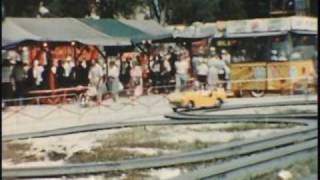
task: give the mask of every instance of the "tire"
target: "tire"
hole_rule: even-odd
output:
[[[216,100],[219,102],[215,105],[218,107],[222,107],[220,106],[225,102],[221,99]]]
[[[190,101],[187,105],[187,109],[190,110],[194,108],[195,106],[194,102],[192,101]]]
[[[243,91],[235,91],[234,93],[236,97],[243,97],[244,95]]]
[[[252,90],[250,93],[252,97],[263,97],[265,95],[265,91],[263,90]]]

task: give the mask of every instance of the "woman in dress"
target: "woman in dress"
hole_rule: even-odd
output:
[[[218,81],[219,81],[218,74],[218,70],[217,65],[216,65],[219,59],[215,51],[215,48],[211,47],[213,48],[210,48],[210,54],[208,58],[208,66],[209,70],[208,73],[208,77],[207,81],[210,90],[212,90],[217,87]]]
[[[90,82],[89,87],[93,90],[92,93],[88,93],[92,96],[96,95],[97,97],[97,104],[100,105],[101,103],[103,93],[105,84],[104,83],[104,78],[103,80],[104,73],[102,67],[95,61],[97,60],[93,60],[92,62],[92,66],[90,68],[88,78]]]
[[[131,100],[134,101],[140,96],[142,95],[143,91],[142,71],[142,69],[138,61],[135,61],[133,64],[132,68],[130,72],[131,78],[131,86],[133,89],[133,96]]]
[[[114,61],[111,61],[108,73],[108,79],[109,89],[111,92],[112,98],[114,102],[116,102],[118,98],[119,89],[120,85],[119,76],[119,71],[120,71],[118,66],[116,65]]]

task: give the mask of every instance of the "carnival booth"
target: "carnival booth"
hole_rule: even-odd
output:
[[[63,18],[6,18],[2,25],[3,36],[2,41],[2,47],[10,51],[15,51],[16,54],[21,54],[23,60],[26,65],[30,67],[36,62],[43,66],[50,66],[55,65],[59,62],[71,61],[74,64],[85,61],[96,60],[100,62],[108,64],[108,59],[106,55],[113,56],[127,52],[134,52],[137,48],[143,51],[141,58],[145,61],[149,55],[149,47],[154,42],[158,42],[164,39],[172,37],[172,34],[156,22],[148,20],[143,21],[129,20],[99,19],[101,20],[85,19]],[[45,88],[30,91],[29,94],[34,95],[49,95],[72,92],[80,88],[68,87],[61,88],[57,85],[55,80],[49,80]],[[48,76],[54,79],[53,74]]]
[[[73,18],[43,18],[39,19],[29,18],[6,18],[2,25],[3,39],[2,37],[3,47],[9,51],[14,51],[18,54],[21,54],[21,57],[25,65],[30,68],[36,63],[44,67],[52,68],[59,62],[71,61],[73,65],[76,64],[80,61],[101,60],[106,60],[106,56],[103,52],[103,47],[108,46],[116,47],[125,46],[131,46],[131,42],[130,39],[112,37],[100,32]],[[46,85],[40,89],[38,88],[32,88],[28,95],[37,96],[58,95],[62,94],[79,93],[83,92],[85,88],[66,87],[57,89],[56,71],[52,70],[46,74],[48,79],[44,84]],[[55,103],[60,102],[60,99],[55,99],[50,102]]]

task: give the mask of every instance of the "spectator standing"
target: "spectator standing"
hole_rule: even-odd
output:
[[[132,100],[135,101],[138,97],[142,95],[143,91],[143,86],[142,73],[142,69],[139,62],[138,61],[134,61],[133,64],[132,68],[130,72],[131,78],[131,85],[133,89],[133,96]]]
[[[17,62],[13,68],[12,71],[11,77],[13,80],[13,85],[15,92],[15,96],[16,98],[20,98],[24,97],[25,91],[25,81],[27,77],[27,73],[26,73],[24,68],[23,63],[22,61],[17,61]]]
[[[197,56],[192,57],[192,72],[194,76],[197,76],[198,72],[197,71],[198,66],[199,68],[200,62],[201,62],[203,58],[202,57],[197,55]]]
[[[208,66],[205,60],[203,59],[202,59],[199,64],[197,70],[197,78],[200,84],[200,89],[201,89],[205,90],[207,87],[207,82],[208,70]]]
[[[169,51],[170,58],[169,59],[171,69],[170,73],[172,79],[173,77],[174,79],[176,72],[175,62],[176,62],[178,58],[176,53],[173,47],[171,46],[170,46],[168,51]]]
[[[92,65],[89,71],[89,75],[88,76],[90,84],[89,86],[92,88],[95,93],[91,94],[92,96],[95,94],[97,98],[97,104],[100,105],[101,103],[103,90],[103,86],[105,86],[105,84],[103,81],[103,77],[104,75],[102,67],[94,60],[92,61]]]
[[[65,88],[66,87],[70,87],[72,85],[71,76],[70,76],[73,65],[74,66],[72,58],[69,55],[64,62],[63,66],[64,70]]]
[[[9,60],[8,59],[4,59],[4,61],[2,65],[2,94],[4,99],[8,99],[12,98],[13,91],[10,76],[12,73],[12,65],[11,65]]]
[[[88,86],[89,82],[88,75],[89,75],[89,71],[91,64],[89,60],[84,60],[83,62],[82,60],[81,66],[82,68],[81,69],[83,73],[81,73],[81,79],[82,81],[81,80],[82,85],[87,86]]]
[[[156,55],[154,60],[152,61],[150,65],[152,73],[152,86],[154,86],[156,88],[161,85],[161,57],[160,55]],[[156,89],[156,92],[158,92],[158,89]]]
[[[224,64],[224,70],[225,76],[224,78],[226,82],[225,86],[226,87],[224,88],[229,90],[231,88],[230,79],[230,68],[229,68],[231,61],[231,56],[226,50],[222,49],[221,61],[222,60]]]
[[[208,60],[208,76],[207,80],[208,84],[210,90],[213,90],[216,86],[219,79],[218,76],[218,69],[216,64],[219,62],[219,58],[216,53],[215,48],[210,48],[210,54]]]
[[[239,58],[239,62],[244,62],[250,60],[247,54],[247,51],[244,49],[242,49],[241,52],[241,54]]]
[[[161,72],[161,77],[162,81],[161,85],[165,87],[163,88],[166,93],[168,92],[169,85],[170,79],[170,73],[172,69],[172,68],[169,61],[170,55],[166,55],[163,59],[164,59],[163,64],[161,67],[163,68]]]
[[[132,60],[128,57],[125,59],[121,59],[120,70],[120,75],[119,77],[122,84],[126,89],[128,86],[129,81],[130,83],[130,75],[131,65],[130,60]]]
[[[22,46],[22,51],[21,55],[23,64],[29,63],[29,53],[30,55],[28,47],[24,46],[23,48]]]
[[[112,61],[111,60],[110,65],[108,72],[108,81],[109,89],[111,92],[112,98],[114,102],[116,102],[118,98],[118,94],[120,89],[119,72],[120,71],[118,67],[114,61]]]
[[[43,74],[44,69],[42,65],[40,65],[38,60],[34,60],[33,67],[31,68],[32,72],[32,76],[34,80],[34,84],[32,86],[36,88],[36,89],[40,89],[43,81],[42,76],[42,72]]]
[[[148,80],[149,78],[148,82],[150,85],[151,87],[153,84],[154,75],[152,69],[152,67],[153,63],[154,65],[155,59],[153,55],[150,55],[149,58],[148,67],[149,73]]]
[[[283,51],[282,52],[281,50],[280,55],[278,60],[281,61],[287,61],[288,60],[287,57],[286,53]]]
[[[221,58],[224,62],[225,60],[225,62],[228,66],[231,62],[231,55],[224,49],[222,49],[221,52]]]
[[[56,72],[56,76],[57,82],[59,88],[64,87],[65,87],[65,78],[64,73],[65,75],[65,69],[63,67],[62,60],[60,60],[59,59],[57,68]]]
[[[51,70],[51,66],[48,64],[47,64],[43,66],[44,69],[41,75],[42,79],[41,86],[42,89],[49,89],[49,77]]]
[[[50,83],[49,87],[52,89],[56,89],[57,87],[57,70],[58,62],[56,58],[55,60],[54,58],[53,63],[50,70],[49,77],[49,85]]]
[[[70,77],[69,75],[70,81],[72,84],[72,86],[77,86],[79,83],[78,78],[79,80],[78,73],[79,72],[78,69],[80,65],[80,61],[77,61],[73,67],[71,68]]]
[[[29,63],[24,63],[23,66],[24,70],[26,73],[26,78],[24,86],[25,88],[25,92],[28,92],[31,86],[31,83],[27,80],[29,80],[29,74],[28,74],[30,69],[32,68],[29,66]]]
[[[290,60],[301,60],[302,58],[302,54],[303,54],[301,50],[297,49],[291,53],[290,56]],[[276,58],[271,56],[271,59],[275,59]],[[314,52],[317,53],[317,51]]]
[[[188,73],[189,65],[187,61],[188,60],[184,58],[182,53],[181,53],[178,59],[175,64],[176,72],[176,91],[180,91],[185,89],[188,78]]]
[[[142,69],[142,71],[143,85],[145,86],[149,84],[150,73],[149,66],[149,60],[147,55],[143,53],[141,53],[139,57],[140,61],[140,65]]]
[[[12,63],[10,64],[14,64],[17,62],[15,61],[20,61],[21,59],[21,57],[19,53],[15,50],[9,50],[7,54],[7,56],[8,60]]]
[[[271,60],[274,61],[278,61],[278,54],[277,50],[271,50]]]
[[[70,78],[73,83],[73,86],[78,86],[84,84],[83,82],[85,77],[85,72],[84,72],[85,70],[83,66],[82,68],[82,61],[77,61],[75,66],[71,68]]]
[[[218,75],[219,81],[222,81],[218,84],[221,86],[226,89],[226,66],[227,66],[225,62],[225,61],[222,60],[222,59],[218,59],[220,60],[216,63],[216,66],[218,70]]]

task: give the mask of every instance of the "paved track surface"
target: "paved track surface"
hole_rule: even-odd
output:
[[[226,115],[223,117],[215,118],[215,116],[196,114],[190,115],[190,112],[184,113],[174,114],[168,115],[172,120],[145,121],[125,123],[108,124],[108,128],[116,128],[137,126],[158,125],[198,124],[203,123],[241,123],[245,122],[266,123],[292,123],[304,126],[300,128],[289,130],[285,132],[248,140],[219,145],[200,150],[189,152],[185,152],[157,157],[127,160],[112,162],[91,163],[77,164],[72,164],[60,166],[22,168],[3,168],[2,173],[2,177],[45,177],[88,174],[96,173],[120,171],[139,169],[143,169],[159,167],[164,167],[172,165],[201,162],[216,159],[244,156],[250,155],[253,159],[248,159],[236,161],[230,161],[231,165],[223,165],[213,174],[210,168],[199,172],[195,172],[178,177],[183,179],[203,178],[214,179],[222,174],[236,174],[235,170],[243,168],[249,168],[250,165],[259,164],[263,164],[272,160],[284,157],[288,157],[293,154],[301,156],[301,153],[316,149],[317,145],[316,141],[318,128],[316,119],[318,114],[301,114],[293,119],[291,115],[283,115],[280,117],[267,117],[244,115],[242,118],[240,114],[236,118]],[[238,108],[247,108],[247,104],[238,104]],[[310,104],[317,103],[311,100]],[[267,104],[263,103],[267,106],[271,106],[272,104]],[[279,106],[279,102],[276,102],[275,105]],[[291,105],[288,101],[285,105]],[[98,130],[96,127],[92,129]]]

